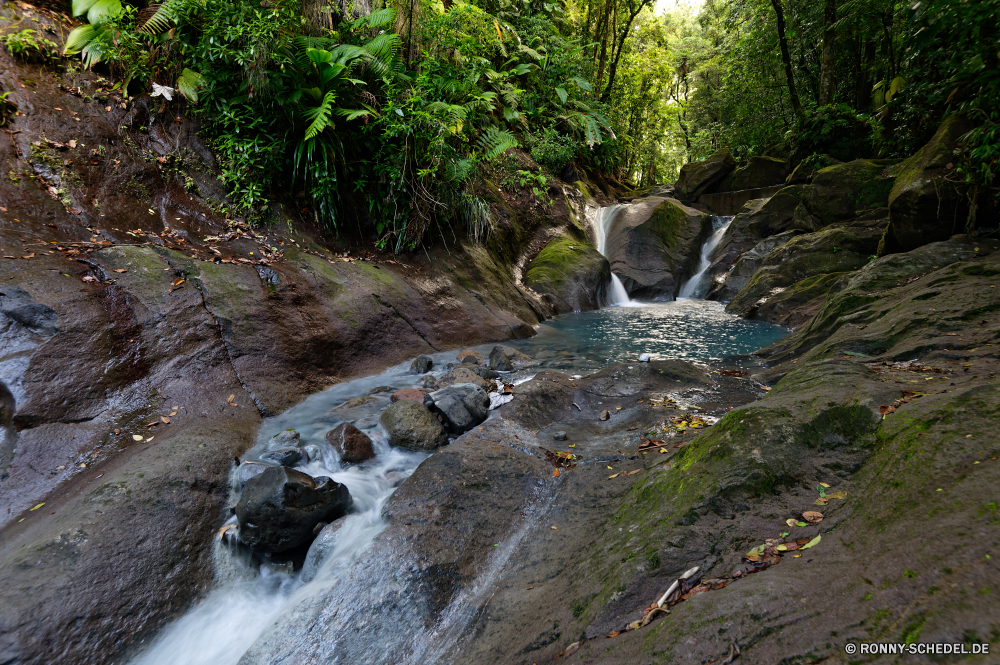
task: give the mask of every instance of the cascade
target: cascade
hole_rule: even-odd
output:
[[[711,264],[713,254],[720,243],[733,219],[733,216],[712,216],[712,223],[713,232],[702,246],[696,273],[683,284],[677,298],[704,298],[710,285],[706,279],[708,270]]]
[[[599,208],[593,219],[593,224],[595,232],[596,248],[601,255],[606,257],[606,242],[608,232],[615,219],[625,206],[620,204]],[[630,307],[641,306],[635,301],[631,300],[620,278],[612,272],[611,277],[611,287],[608,296],[607,306],[623,306]]]

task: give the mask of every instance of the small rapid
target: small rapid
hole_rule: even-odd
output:
[[[682,285],[677,298],[691,298],[700,299],[706,296],[711,285],[707,277],[707,273],[711,265],[713,255],[733,220],[734,216],[712,216],[712,223],[713,232],[702,246],[696,273]]]
[[[606,244],[608,232],[616,218],[626,206],[620,204],[599,208],[595,214],[592,222],[595,233],[596,249],[601,255],[606,257]],[[620,278],[612,271],[609,291],[607,297],[606,306],[633,307],[642,306],[637,301],[631,300]]]

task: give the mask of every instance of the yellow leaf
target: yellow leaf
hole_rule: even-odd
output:
[[[667,453],[667,451],[666,449],[661,447],[659,451],[661,453]]]
[[[828,499],[826,498],[818,498],[814,501],[814,505],[822,506],[823,505],[827,505],[828,503]]]
[[[235,394],[231,394],[227,399],[227,402],[231,403],[233,402],[235,398]]]
[[[177,411],[173,411],[168,414],[171,418],[172,417],[177,415]]]
[[[142,441],[144,437],[141,435],[135,434],[133,435],[132,436],[133,440],[138,441]]]
[[[552,526],[550,527],[552,530],[556,530],[557,528],[556,526]]]
[[[796,526],[796,522],[798,521],[792,518],[790,518],[786,520],[786,524],[790,527],[792,527]]]
[[[31,508],[29,512],[32,511],[34,511],[40,508],[45,505],[44,501],[43,503],[40,503]]]
[[[219,529],[218,533],[220,540],[223,538],[225,533],[236,526],[235,524],[228,524]]]
[[[840,491],[834,493],[828,494],[826,498],[829,499],[845,499],[848,494],[844,491]]]
[[[787,546],[783,544],[782,545],[778,545],[776,548],[776,550],[781,551],[787,551]]]
[[[613,479],[619,476],[620,474],[621,473],[616,473],[608,477],[608,479]]]
[[[802,555],[800,554],[796,554],[792,556],[794,557],[792,558],[801,558]]]
[[[494,21],[494,26],[496,30],[498,37],[501,41],[503,40],[503,36],[501,30],[497,21]]]
[[[825,488],[829,488],[831,487],[829,484],[822,482],[821,481],[820,485]]]
[[[821,535],[817,535],[816,537],[811,540],[806,544],[802,546],[801,550],[809,549],[813,547],[818,544],[821,540]]]

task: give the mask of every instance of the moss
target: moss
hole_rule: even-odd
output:
[[[566,235],[559,235],[552,238],[539,253],[532,263],[524,279],[525,284],[538,290],[551,293],[558,293],[572,274],[580,270],[581,264],[591,263],[601,258],[594,247],[585,241],[579,240]]]
[[[687,215],[681,207],[670,201],[666,201],[655,207],[648,221],[642,226],[656,235],[668,249],[674,247],[688,223]]]

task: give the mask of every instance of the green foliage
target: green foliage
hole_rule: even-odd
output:
[[[24,29],[16,32],[0,35],[0,42],[6,46],[11,55],[17,58],[26,59],[33,56],[37,56],[44,60],[54,59],[58,54],[58,47],[54,42],[40,35],[34,29]]]
[[[794,129],[786,136],[793,141],[802,154],[828,154],[842,162],[869,156],[872,150],[870,129],[866,115],[855,111],[848,104],[835,104],[806,110]]]

